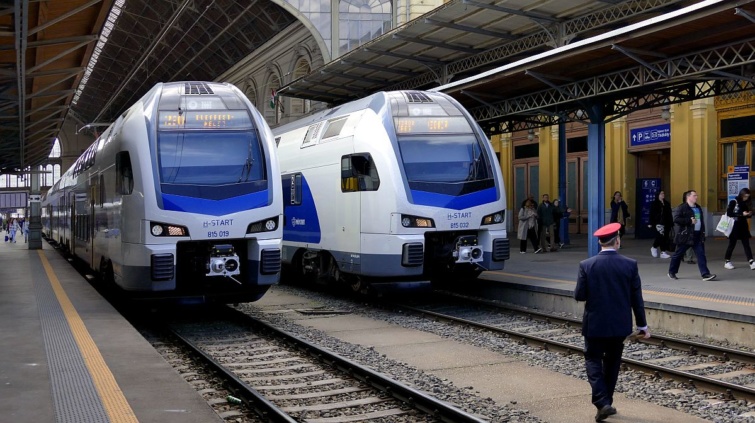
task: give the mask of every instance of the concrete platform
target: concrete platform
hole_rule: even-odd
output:
[[[653,240],[635,239],[628,233],[622,240],[621,255],[637,259],[643,288],[643,295],[651,331],[656,328],[751,346],[755,346],[755,270],[750,270],[740,242],[733,252],[732,261],[737,268],[730,270],[724,269],[724,255],[729,240],[725,238],[707,238],[705,246],[709,270],[718,276],[714,281],[702,281],[697,264],[681,263],[677,281],[667,277],[670,259],[653,258],[650,253]],[[518,240],[512,240],[512,254],[503,271],[483,272],[480,283],[455,287],[461,290],[476,294],[484,292],[487,297],[548,311],[564,312],[582,316],[582,303],[577,303],[573,298],[579,262],[587,258],[587,237],[571,235],[571,244],[556,252],[533,254],[530,245],[527,254],[518,254]],[[596,242],[593,236],[590,242]]]
[[[222,420],[185,380],[169,365],[137,331],[74,270],[60,254],[43,241],[43,250],[29,250],[21,237],[20,243],[0,243],[0,416],[0,420],[16,422],[150,422],[203,423]]]
[[[320,330],[331,336],[349,343],[370,347],[392,359],[448,380],[458,387],[471,387],[483,398],[489,397],[501,405],[516,402],[515,407],[526,409],[544,421],[552,423],[594,422],[595,409],[590,402],[590,388],[586,381],[529,365],[514,358],[473,346],[446,339],[430,333],[400,327],[386,322],[353,315],[319,317],[293,313],[295,309],[317,307],[316,303],[281,291],[273,287],[264,297],[252,305],[268,313],[284,313],[301,325]],[[637,400],[627,398],[621,394],[616,394],[615,403],[619,413],[608,420],[614,422],[651,423],[693,423],[706,421],[685,413]]]

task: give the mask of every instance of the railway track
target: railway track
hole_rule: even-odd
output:
[[[725,400],[740,399],[755,403],[755,353],[660,335],[654,335],[648,340],[628,342],[624,350],[623,367],[650,373],[659,378],[670,378],[700,390],[723,394]],[[409,303],[391,303],[390,306],[442,320],[487,330],[518,341],[533,347],[570,354],[582,352],[584,344],[581,334],[581,322],[575,319],[508,307],[502,304],[469,297],[440,293]]]
[[[169,330],[178,339],[229,385],[233,394],[268,422],[300,422],[323,423],[350,422],[481,422],[484,421],[455,407],[339,356],[242,313],[228,309],[216,319],[198,322],[194,321],[170,324]]]

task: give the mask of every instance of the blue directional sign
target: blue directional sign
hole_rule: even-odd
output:
[[[630,146],[635,147],[664,142],[670,142],[671,138],[670,129],[670,124],[664,124],[647,127],[634,129],[630,129]]]

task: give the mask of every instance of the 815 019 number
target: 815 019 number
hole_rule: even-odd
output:
[[[207,233],[207,237],[210,238],[218,238],[229,237],[230,235],[229,231],[208,231]]]

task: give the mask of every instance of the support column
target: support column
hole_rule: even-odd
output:
[[[605,224],[605,200],[605,116],[602,109],[602,105],[592,104],[588,110],[590,121],[588,128],[588,162],[587,167],[588,187],[588,256],[592,257],[600,252],[599,245],[592,234]]]
[[[567,150],[566,127],[566,121],[559,118],[558,129],[558,196],[561,206],[566,210],[568,206],[566,199],[566,158]],[[570,245],[568,225],[568,217],[569,213],[565,212],[564,215],[565,216],[561,223],[561,229],[563,233],[561,235],[561,242],[565,245]]]
[[[28,217],[29,221],[29,227],[28,248],[31,250],[35,250],[42,249],[41,228],[40,177],[40,173],[32,171],[29,174],[29,178],[31,183],[30,198],[30,212]]]

